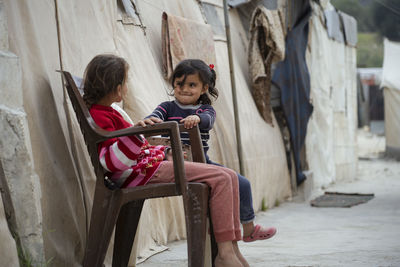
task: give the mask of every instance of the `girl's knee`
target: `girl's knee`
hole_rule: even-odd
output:
[[[221,178],[225,184],[233,185],[232,184],[232,178],[230,174],[226,172],[221,172]]]
[[[238,177],[236,172],[228,168],[224,168],[224,170],[231,178],[232,180],[233,178],[237,179],[237,177]]]
[[[225,168],[224,170],[227,176],[229,176],[229,178],[231,181],[232,187],[239,187],[238,180],[238,176],[236,172],[230,169]]]

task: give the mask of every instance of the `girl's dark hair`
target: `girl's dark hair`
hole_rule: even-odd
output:
[[[209,88],[208,89],[208,93],[207,92],[201,95],[198,101],[199,104],[207,104],[211,105],[212,102],[208,94],[215,98],[213,99],[218,99],[218,91],[215,87],[216,78],[216,74],[215,70],[211,68],[205,63],[201,60],[197,59],[187,59],[180,62],[175,68],[171,76],[170,81],[174,89],[174,85],[175,79],[184,76],[182,83],[184,83],[186,79],[187,75],[190,75],[198,73],[201,81],[204,85],[208,84]]]
[[[84,85],[83,90],[84,92],[83,99],[88,107],[96,103],[108,94],[114,91],[119,85],[123,85],[126,78],[127,73],[129,66],[125,59],[114,55],[108,54],[102,54],[96,56],[90,61],[85,70],[83,85]]]

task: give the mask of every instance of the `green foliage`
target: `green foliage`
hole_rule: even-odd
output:
[[[34,260],[30,254],[25,252],[25,254],[23,251],[21,247],[17,246],[17,250],[19,261],[21,267],[49,267],[53,259],[54,258],[52,258],[45,262],[39,263],[35,263]]]
[[[358,31],[361,32],[371,32],[375,31],[375,23],[371,20],[372,12],[371,5],[366,4],[362,5],[359,0],[332,0],[331,2],[337,9],[354,17],[357,21]]]
[[[280,204],[280,202],[277,198],[275,202],[275,207],[278,207]]]
[[[400,0],[333,0],[330,2],[338,9],[354,17],[357,21],[359,32],[377,32],[381,35],[393,41],[400,41]]]
[[[357,67],[361,68],[372,67],[382,67],[383,61],[383,43],[381,37],[376,33],[358,33],[357,54]]]
[[[332,0],[331,3],[338,9],[354,17],[357,21],[358,30],[357,57],[357,67],[382,67],[383,61],[383,40],[382,36],[385,36],[392,40],[400,39],[400,0]],[[399,14],[396,13],[398,9]]]
[[[33,260],[30,255],[24,255],[24,252],[23,254],[22,249],[18,249],[18,256],[20,264],[20,266],[25,267],[29,267],[34,266],[33,264]]]
[[[265,198],[263,198],[262,200],[261,207],[262,212],[263,211],[267,211],[268,210],[268,206],[266,205]]]
[[[393,41],[400,41],[400,0],[381,0],[373,3],[372,8],[373,12],[372,15],[373,21],[377,30],[381,36],[384,36]]]

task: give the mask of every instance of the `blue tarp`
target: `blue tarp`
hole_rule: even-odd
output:
[[[275,85],[281,89],[281,103],[290,132],[296,170],[297,184],[301,184],[306,178],[300,166],[300,152],[304,144],[308,120],[313,110],[313,106],[309,102],[310,88],[310,79],[305,57],[308,39],[309,25],[308,21],[311,14],[311,9],[308,1],[303,1],[304,4],[297,15],[297,19],[291,31],[288,32],[286,39],[286,55],[285,59],[277,64],[272,80]]]

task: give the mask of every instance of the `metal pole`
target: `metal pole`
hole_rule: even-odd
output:
[[[232,55],[231,39],[230,30],[229,17],[227,0],[223,1],[224,6],[224,10],[225,26],[227,42],[229,62],[230,71],[231,85],[233,103],[234,115],[236,134],[237,147],[239,162],[240,172],[243,176],[245,174],[244,171],[242,157],[241,139],[240,124],[238,113],[237,97],[236,92],[236,86],[234,74],[234,67]]]

